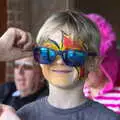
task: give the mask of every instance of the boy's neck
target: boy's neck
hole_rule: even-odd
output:
[[[77,86],[71,89],[65,89],[57,87],[51,84],[49,84],[49,90],[50,90],[48,98],[48,102],[55,107],[64,109],[73,108],[79,106],[79,105],[84,103],[86,100],[86,99],[83,94],[83,82],[81,85],[77,85]]]

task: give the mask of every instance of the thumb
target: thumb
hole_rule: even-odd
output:
[[[10,56],[7,56],[8,58],[4,60],[9,61],[20,59],[25,57],[29,57],[34,55],[33,54],[32,51],[22,51],[19,49],[13,49],[15,50],[11,51]]]
[[[20,55],[20,58],[29,57],[33,56],[33,55],[32,51],[22,51]]]

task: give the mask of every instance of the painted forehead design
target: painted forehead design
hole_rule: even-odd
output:
[[[80,40],[73,40],[71,36],[72,35],[65,34],[67,33],[62,32],[62,39],[60,43],[59,44],[55,41],[51,39],[50,38],[43,43],[43,46],[53,48],[51,49],[60,50],[65,50],[73,48],[72,49],[82,50],[86,50],[86,47],[84,41]]]

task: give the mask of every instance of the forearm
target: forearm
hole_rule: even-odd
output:
[[[5,60],[5,56],[4,47],[6,46],[3,46],[1,38],[0,39],[0,61],[4,61]]]

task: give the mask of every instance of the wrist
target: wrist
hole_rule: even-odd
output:
[[[6,56],[5,49],[6,46],[3,45],[1,38],[0,39],[0,61],[4,61]]]

